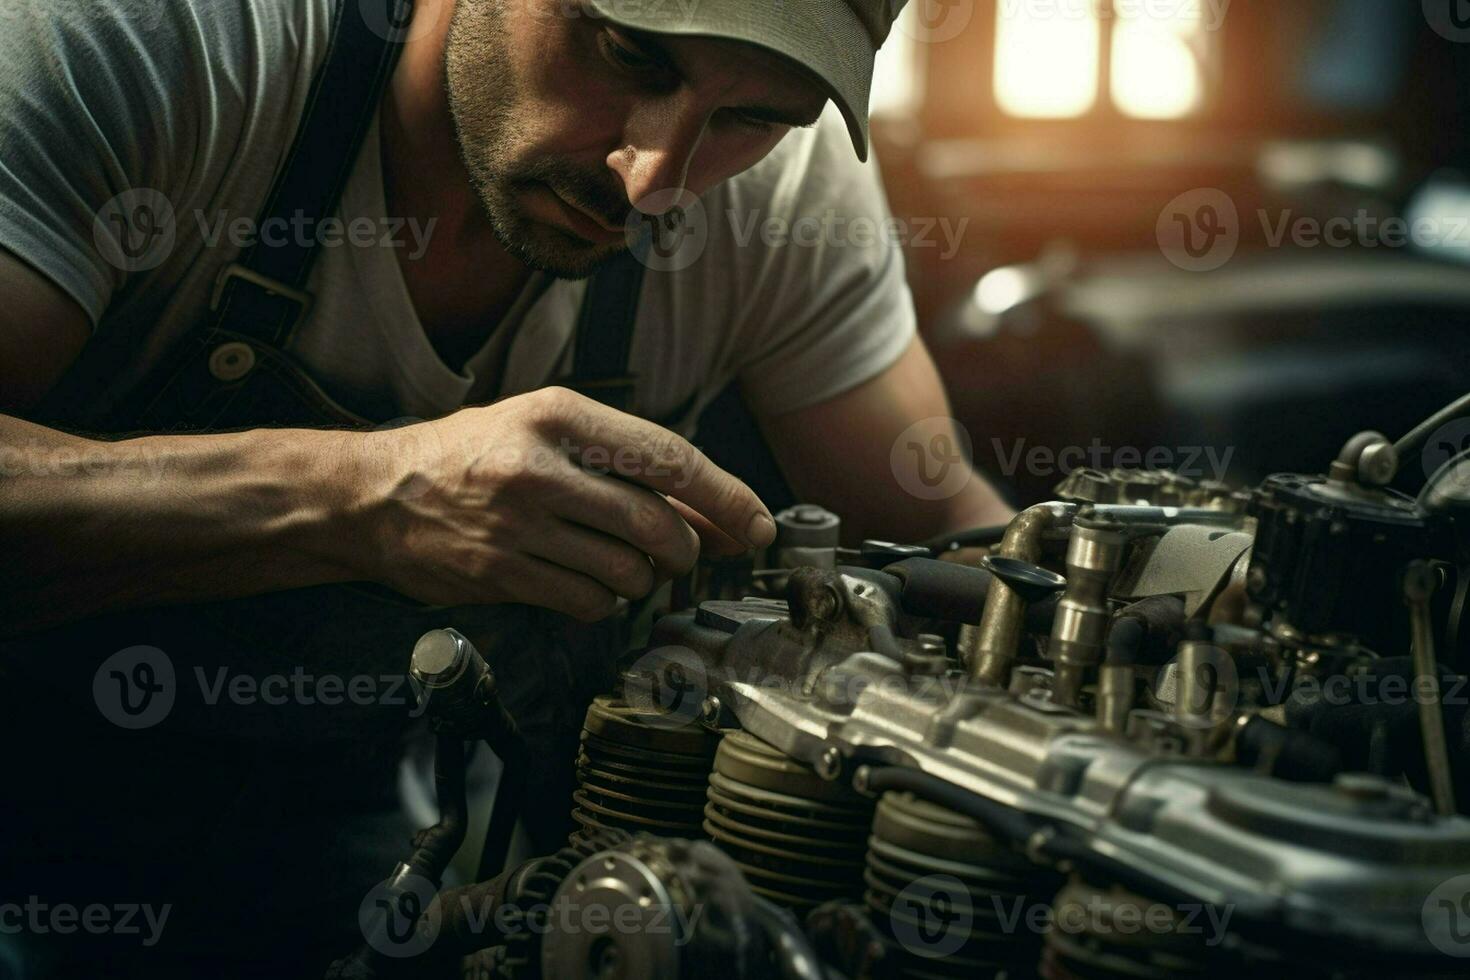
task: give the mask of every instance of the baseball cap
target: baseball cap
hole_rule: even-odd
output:
[[[866,161],[868,152],[868,104],[876,54],[907,0],[588,0],[598,14],[614,24],[655,33],[710,37],[740,41],[762,47],[799,64],[817,77],[842,113],[859,159]]]

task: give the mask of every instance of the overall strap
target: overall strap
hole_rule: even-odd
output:
[[[300,216],[314,228],[335,212],[342,192],[402,47],[413,5],[405,0],[337,0],[332,37],[325,61],[313,83],[295,141],[260,216],[260,226],[289,224]],[[295,328],[310,310],[311,298],[304,288],[318,251],[315,234],[302,240],[286,235],[257,240],[237,261],[223,269],[216,283],[211,306],[214,327],[249,336],[278,349],[285,346]]]
[[[576,327],[572,372],[567,382],[569,386],[619,411],[632,411],[635,378],[629,371],[629,357],[645,263],[640,258],[641,250],[635,246],[613,257],[598,269],[588,284]]]
[[[200,428],[210,414],[204,402],[215,397],[221,381],[205,366],[221,335],[241,339],[224,352],[241,351],[249,342],[278,351],[310,308],[311,298],[304,289],[316,251],[313,234],[307,242],[290,241],[291,236],[263,236],[217,277],[209,312],[192,327],[135,390],[117,400],[107,393],[118,366],[133,357],[142,340],[137,329],[114,329],[93,337],[78,359],[29,416],[37,421],[98,434]],[[413,5],[407,0],[334,0],[328,50],[315,75],[294,140],[255,227],[262,228],[272,219],[321,221],[333,214],[400,51]],[[232,365],[217,357],[215,367],[228,373]]]

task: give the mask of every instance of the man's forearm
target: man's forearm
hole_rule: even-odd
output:
[[[226,434],[149,436],[110,443],[87,439],[0,415],[0,546],[5,572],[0,590],[0,635],[19,634],[89,614],[131,607],[233,597],[352,578],[337,548],[355,505],[342,470],[353,466],[346,433],[308,430],[258,430]]]

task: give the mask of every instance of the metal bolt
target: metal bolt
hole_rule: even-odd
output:
[[[1359,460],[1359,472],[1361,483],[1374,486],[1384,486],[1392,481],[1397,472],[1399,464],[1397,453],[1392,443],[1385,442],[1372,445],[1365,450]]]
[[[1248,591],[1252,593],[1257,593],[1265,589],[1267,585],[1267,573],[1263,567],[1257,566],[1249,569],[1246,581]]]
[[[842,769],[842,757],[840,751],[835,747],[828,747],[821,754],[817,761],[815,768],[818,775],[823,779],[829,781],[834,781],[840,776]]]
[[[714,696],[709,696],[704,699],[701,705],[701,720],[706,726],[716,727],[720,719],[722,706],[718,698]]]

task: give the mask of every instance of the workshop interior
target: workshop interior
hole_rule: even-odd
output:
[[[707,560],[635,611],[634,640],[606,677],[588,679],[565,758],[532,749],[486,658],[462,632],[416,613],[407,708],[427,734],[409,756],[430,779],[403,777],[419,829],[360,902],[323,894],[311,913],[333,955],[302,975],[527,980],[1007,978],[1150,980],[1178,977],[1449,978],[1470,974],[1470,189],[1470,7],[1461,0],[912,0],[881,54],[872,99],[872,145],[902,244],[919,325],[946,383],[960,440],[894,446],[895,469],[917,458],[915,495],[943,491],[945,453],[962,453],[1019,511],[1011,522],[920,541],[851,538],[827,501],[795,499],[730,392],[706,412],[698,443],[753,486],[776,515],[777,540],[757,554]],[[246,913],[212,895],[221,921]]]

